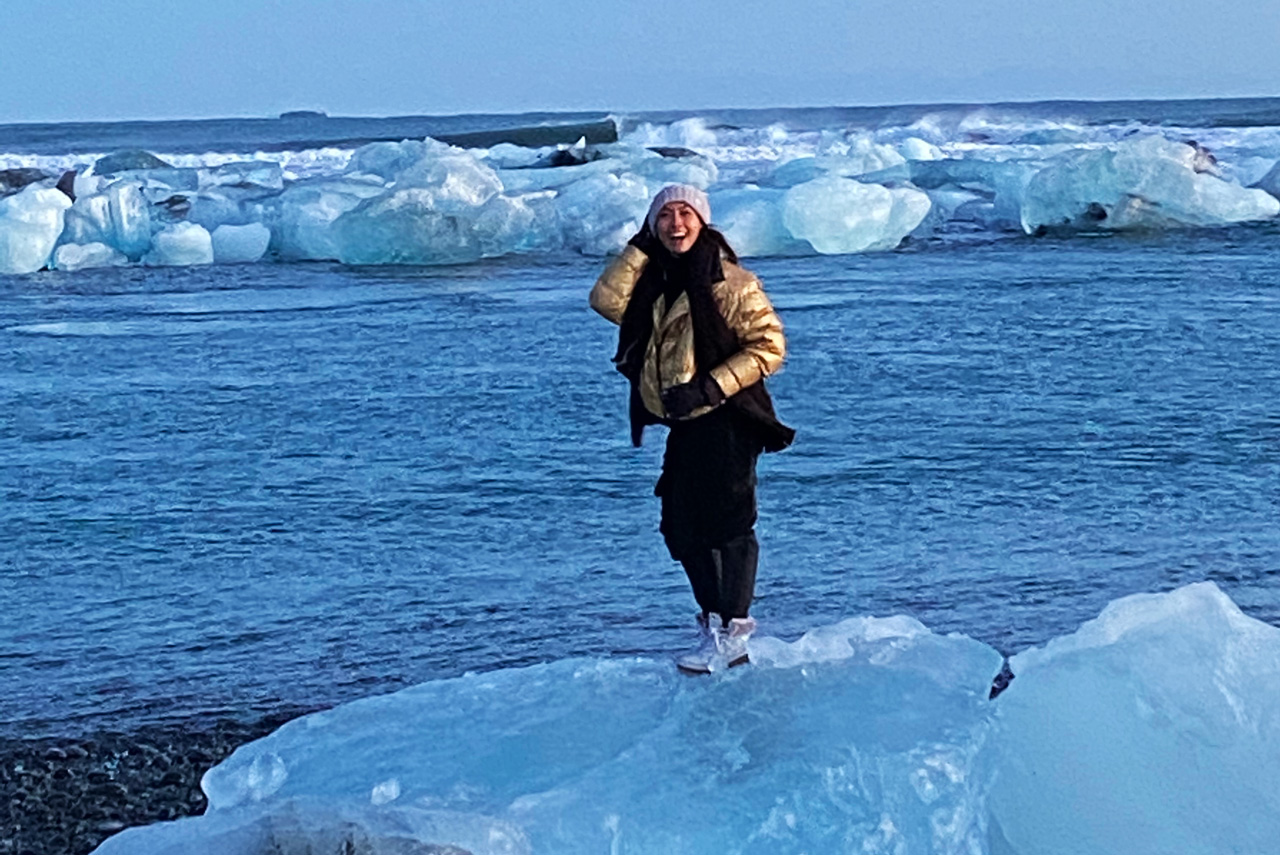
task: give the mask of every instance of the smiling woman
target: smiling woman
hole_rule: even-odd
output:
[[[631,383],[630,408],[633,444],[639,445],[644,426],[657,423],[670,428],[662,472],[654,492],[661,498],[661,529],[671,556],[683,565],[699,607],[699,647],[676,659],[680,669],[693,673],[706,673],[748,662],[747,640],[756,625],[748,613],[754,590],[759,549],[753,529],[756,521],[756,461],[761,451],[779,451],[791,443],[795,432],[778,422],[762,380],[782,364],[786,348],[781,323],[756,277],[737,264],[737,257],[720,232],[710,226],[710,203],[703,191],[687,185],[670,185],[655,196],[641,230],[597,282],[591,293],[592,308],[621,326],[615,364]]]

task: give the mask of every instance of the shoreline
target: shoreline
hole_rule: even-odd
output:
[[[77,737],[0,737],[0,855],[87,855],[109,837],[127,828],[203,814],[208,804],[199,786],[202,775],[241,745],[270,734],[287,721],[315,710],[291,709],[268,714],[247,722],[230,718],[200,719],[145,725],[128,732],[104,730]]]

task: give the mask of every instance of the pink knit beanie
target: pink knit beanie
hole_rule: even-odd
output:
[[[650,231],[656,233],[656,224],[659,212],[666,204],[677,201],[687,203],[698,213],[704,225],[710,224],[711,218],[710,204],[707,196],[701,189],[688,185],[669,185],[662,189],[654,198],[649,209],[646,219]]]

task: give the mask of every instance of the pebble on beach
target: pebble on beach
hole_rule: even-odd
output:
[[[0,855],[86,855],[108,837],[126,828],[203,814],[207,802],[199,786],[202,774],[242,744],[270,733],[299,712],[291,712],[248,723],[227,720],[150,726],[132,733],[100,733],[80,739],[0,739]]]

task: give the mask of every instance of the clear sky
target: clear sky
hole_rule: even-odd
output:
[[[1280,3],[1273,0],[746,0],[451,0],[0,0],[0,123],[270,115],[297,108],[360,116],[546,110],[625,110],[745,106],[817,106],[964,101],[1280,95]]]

